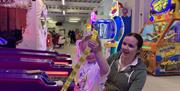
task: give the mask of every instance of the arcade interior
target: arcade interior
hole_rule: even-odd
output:
[[[142,91],[180,91],[180,0],[0,0],[0,74],[0,91],[70,91],[74,91],[75,84],[74,75],[79,71],[75,68],[81,64],[77,57],[79,56],[79,48],[77,45],[79,40],[90,33],[92,30],[96,30],[99,39],[101,43],[102,53],[105,58],[109,57],[112,54],[121,50],[122,41],[126,34],[133,32],[140,34],[144,41],[140,55],[144,64],[146,65],[148,74],[145,85]]]

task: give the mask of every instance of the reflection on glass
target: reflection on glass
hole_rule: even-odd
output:
[[[97,24],[95,24],[96,29],[99,31],[99,37],[103,39],[110,39],[114,37],[115,33],[115,26],[113,21],[112,20],[110,21],[111,20],[107,21],[108,20],[104,21],[106,20],[102,21],[101,19],[101,22],[97,22]]]
[[[167,40],[169,41],[167,42],[180,42],[180,21],[175,21],[171,26],[168,31],[165,35],[164,39]]]
[[[166,28],[167,27],[167,23],[165,22],[159,22],[151,24],[145,26],[143,31],[141,35],[143,37],[144,41],[151,42],[157,42],[157,40],[158,40],[160,36]]]

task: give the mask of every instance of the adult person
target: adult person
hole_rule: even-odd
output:
[[[142,62],[139,56],[140,50],[143,44],[143,40],[141,36],[139,34],[135,33],[130,33],[126,35],[122,43],[122,46],[121,51],[118,52],[111,55],[107,60],[109,65],[110,65],[110,69],[105,86],[105,91],[142,91],[142,89],[145,83],[147,74],[146,69],[146,67]]]

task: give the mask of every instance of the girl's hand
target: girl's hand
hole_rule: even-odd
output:
[[[81,40],[79,43],[79,45],[78,45],[81,52],[84,51],[87,45],[85,42],[85,41]]]
[[[90,38],[90,36],[86,36],[86,37],[82,39],[79,43],[80,52],[81,50],[83,52],[88,45],[88,42]]]
[[[89,40],[91,39],[91,35],[89,36],[87,36],[83,39],[82,40],[81,42],[80,40],[79,47],[81,51],[84,51],[87,46],[90,47],[91,51],[92,52],[97,53],[95,52],[101,51],[101,44],[98,38],[96,41]]]
[[[90,47],[92,52],[97,53],[95,52],[101,51],[101,44],[98,38],[96,41],[89,40],[88,43],[89,48]]]

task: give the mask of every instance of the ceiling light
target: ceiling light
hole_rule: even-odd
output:
[[[80,21],[80,18],[69,18],[70,21]]]
[[[62,5],[65,5],[65,0],[62,0]]]
[[[76,23],[80,21],[75,21],[69,20],[69,22]]]
[[[63,10],[63,15],[65,15],[65,10]]]
[[[47,20],[53,20],[49,17],[47,17]]]

